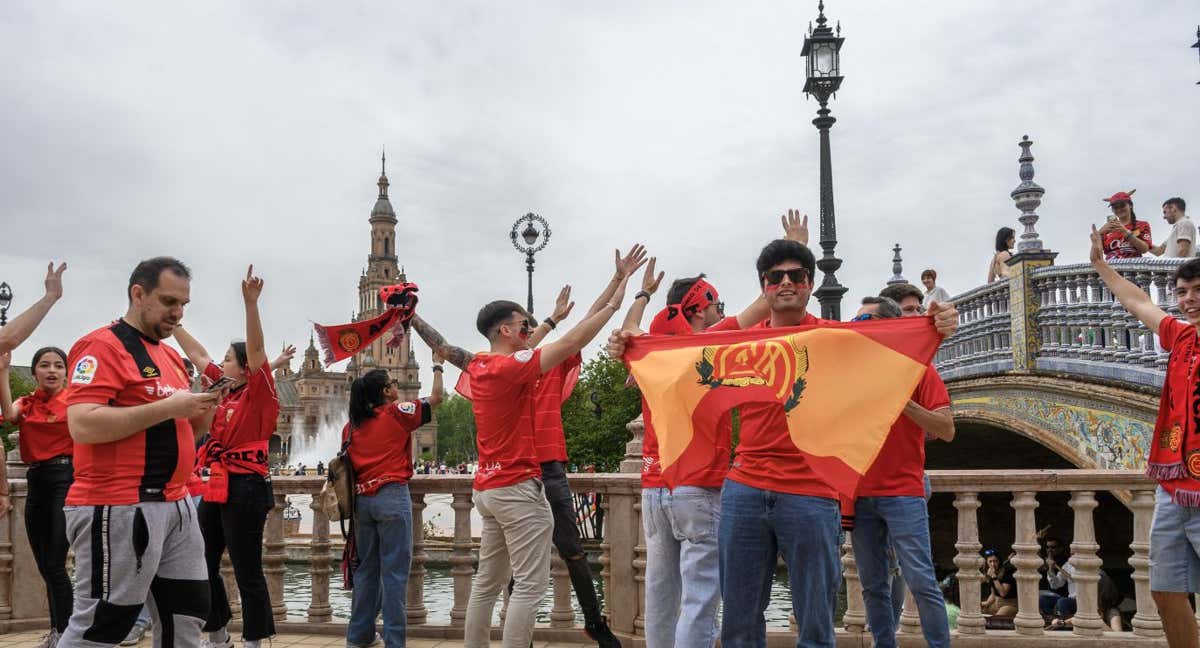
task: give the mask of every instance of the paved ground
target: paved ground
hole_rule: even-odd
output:
[[[270,644],[271,648],[339,648],[345,646],[344,638],[335,636],[323,635],[280,634],[274,637]],[[45,631],[35,631],[0,635],[0,648],[30,648],[36,645],[45,634]],[[408,639],[406,643],[409,648],[449,648],[453,646],[461,646],[461,640]],[[536,648],[586,648],[586,644],[536,642],[532,645]],[[150,637],[146,637],[138,646],[142,648],[149,648],[152,644]],[[382,647],[382,643],[376,645]]]

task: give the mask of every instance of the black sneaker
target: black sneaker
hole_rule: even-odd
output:
[[[589,621],[585,624],[584,631],[587,636],[596,642],[600,648],[621,648],[621,644],[612,632],[607,623],[607,619],[603,616],[594,621]]]

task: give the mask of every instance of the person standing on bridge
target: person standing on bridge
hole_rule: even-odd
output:
[[[1189,258],[1195,255],[1195,244],[1197,233],[1196,225],[1185,213],[1186,203],[1182,198],[1174,197],[1164,202],[1162,208],[1165,221],[1173,227],[1166,240],[1159,245],[1151,248],[1151,253],[1157,256],[1165,256],[1169,258]]]
[[[1185,321],[1177,320],[1156,305],[1142,288],[1120,276],[1106,261],[1106,236],[1092,226],[1090,259],[1100,278],[1124,307],[1150,330],[1158,333],[1162,345],[1170,354],[1159,410],[1151,443],[1146,474],[1159,482],[1150,537],[1150,586],[1170,648],[1195,648],[1200,645],[1196,620],[1187,598],[1200,587],[1200,424],[1195,408],[1200,401],[1200,380],[1196,374],[1200,364],[1200,342],[1196,328],[1200,321],[1200,259],[1191,259],[1179,266],[1174,276],[1176,301]]]
[[[1009,269],[1007,262],[1012,256],[1011,250],[1016,244],[1015,230],[1009,227],[1001,227],[996,234],[994,255],[989,265],[987,284],[1009,278]]]
[[[1138,258],[1147,253],[1152,248],[1151,229],[1148,222],[1138,220],[1133,208],[1132,195],[1135,189],[1128,192],[1118,192],[1103,200],[1109,203],[1112,214],[1104,225],[1098,230],[1103,239],[1103,248],[1106,260],[1119,259]]]

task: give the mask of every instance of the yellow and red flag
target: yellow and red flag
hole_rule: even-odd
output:
[[[921,379],[941,340],[929,317],[863,321],[850,323],[823,321],[820,325],[789,328],[759,328],[685,336],[640,336],[631,340],[624,358],[644,396],[657,437],[663,478],[673,488],[694,470],[705,466],[709,454],[689,450],[713,445],[722,414],[743,403],[778,403],[785,411],[789,437],[818,475],[841,493],[852,498],[860,480],[873,464],[892,426]]]

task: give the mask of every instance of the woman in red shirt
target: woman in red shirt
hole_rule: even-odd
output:
[[[384,646],[405,646],[407,585],[412,555],[412,516],[408,482],[413,473],[411,440],[412,431],[431,421],[432,411],[442,400],[442,363],[435,357],[431,396],[412,402],[399,402],[398,384],[382,369],[372,370],[351,384],[349,420],[343,431],[343,444],[347,449],[356,479],[354,533],[359,563],[354,573],[352,608],[346,639],[347,647],[372,645],[376,642],[375,623],[377,611],[382,608]]]
[[[263,284],[250,267],[242,286],[246,325],[246,342],[232,342],[220,364],[215,363],[202,345],[180,326],[173,335],[209,385],[228,379],[225,392],[215,412],[208,440],[197,453],[197,467],[206,467],[210,474],[197,515],[205,543],[205,554],[211,590],[211,608],[205,627],[213,648],[232,648],[233,643],[226,627],[232,616],[220,571],[221,555],[228,548],[241,599],[244,641],[247,648],[258,648],[261,640],[275,634],[271,603],[262,567],[263,530],[274,501],[268,470],[268,446],[280,410],[274,380],[267,360],[258,303]]]
[[[28,490],[25,508],[26,530],[38,569],[46,585],[52,632],[62,633],[66,628],[72,611],[73,589],[65,567],[68,546],[63,509],[66,496],[73,481],[73,442],[68,429],[64,386],[66,382],[66,353],[57,347],[44,347],[35,352],[31,366],[37,389],[13,403],[9,383],[10,353],[0,354],[0,408],[4,420],[18,425],[21,460],[29,466],[26,477]]]

